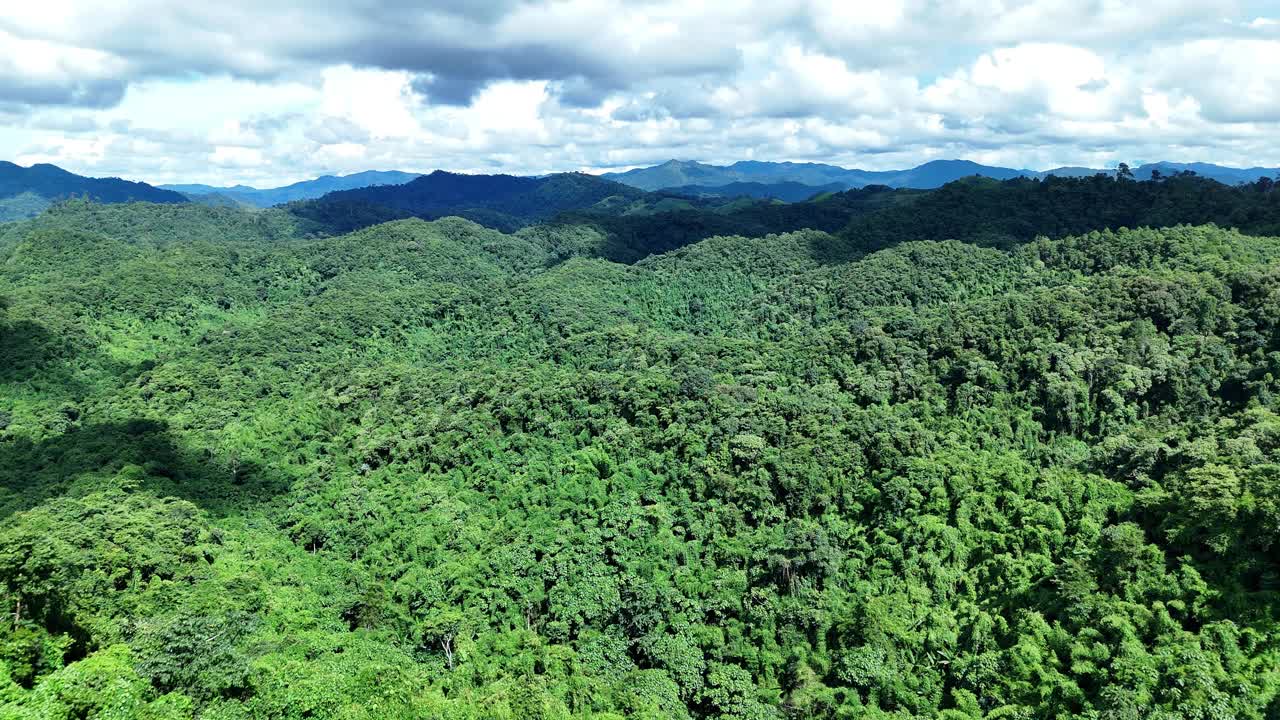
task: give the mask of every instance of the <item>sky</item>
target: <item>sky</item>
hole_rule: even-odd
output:
[[[678,159],[727,164],[741,159],[821,162],[866,169],[898,169],[943,157],[1019,168],[1114,167],[1117,162],[1202,161],[1244,167],[1280,164],[1280,0],[674,0],[346,0],[224,0],[190,3],[156,0],[41,0],[0,3],[0,157],[25,165],[48,161],[78,173],[168,183],[276,185],[326,174],[381,170],[536,173],[614,170]]]

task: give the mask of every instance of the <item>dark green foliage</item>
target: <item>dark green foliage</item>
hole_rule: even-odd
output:
[[[669,192],[696,197],[746,197],[758,199],[775,199],[787,202],[799,202],[808,200],[817,195],[842,192],[849,189],[847,185],[840,183],[817,185],[808,185],[795,182],[778,182],[770,183],[748,182],[736,182],[717,186],[699,185],[687,185],[664,189]]]
[[[1042,236],[1057,237],[1109,228],[1215,223],[1264,235],[1280,235],[1280,193],[1265,183],[1232,187],[1194,176],[1179,176],[1160,181],[1132,182],[1101,175],[1082,178],[1049,177],[1043,180],[1016,179],[1003,182],[975,179],[953,183],[919,197],[917,202],[858,217],[841,234],[842,242],[828,251],[826,260],[837,262],[910,239],[959,239],[976,243],[1006,247]]]
[[[655,230],[680,214],[591,214],[506,234],[463,219],[403,219],[328,238],[290,211],[72,202],[0,232],[0,716],[20,717],[285,718],[1216,718],[1273,719],[1280,689],[1280,241],[1207,225],[1085,232],[1050,240],[1036,234],[1151,217],[1246,215],[1245,227],[1266,228],[1273,201],[1261,187],[1211,189],[1178,177],[1160,184],[1109,180],[953,186],[929,195],[867,190],[827,198],[825,229],[696,240],[708,225]],[[805,222],[796,205],[736,207],[756,231]]]
[[[0,223],[14,221],[37,216],[52,204],[51,200],[35,193],[30,191],[25,191],[9,197],[0,198]]]
[[[437,171],[402,185],[369,187],[330,193],[319,200],[297,204],[294,213],[317,222],[340,220],[331,226],[338,233],[364,226],[346,218],[348,214],[376,212],[359,208],[382,208],[387,212],[432,219],[453,215],[467,218],[492,228],[510,231],[550,218],[563,211],[586,208],[610,198],[635,199],[645,194],[633,188],[582,173],[558,174],[540,178],[499,175],[466,175]],[[370,224],[392,218],[373,215],[365,221]]]
[[[694,198],[668,193],[646,193],[581,174],[557,175],[543,179],[437,173],[406,185],[330,194],[323,200],[289,206],[304,231],[319,235],[342,233],[410,215],[431,219],[449,215],[463,216],[485,226],[508,231],[546,220],[550,230],[533,228],[541,234],[562,237],[593,236],[591,241],[571,249],[572,254],[588,254],[627,264],[716,236],[735,235],[754,237],[813,228],[837,235],[837,240],[813,246],[812,256],[823,263],[841,263],[906,240],[956,240],[1007,248],[1042,236],[1059,237],[1104,229],[1210,223],[1263,235],[1280,235],[1280,192],[1266,178],[1250,185],[1230,186],[1191,175],[1179,175],[1158,181],[1118,180],[1113,176],[1018,178],[1003,181],[975,178],[953,182],[933,191],[894,190],[882,185],[819,195],[806,202],[789,203],[746,199]]]

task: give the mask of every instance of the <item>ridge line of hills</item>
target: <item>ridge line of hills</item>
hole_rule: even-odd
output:
[[[506,231],[563,212],[588,209],[608,200],[617,215],[770,200],[793,203],[854,189],[872,187],[930,190],[974,175],[1003,181],[1018,178],[1087,177],[1112,171],[1075,167],[1038,171],[994,167],[963,160],[938,160],[903,171],[865,171],[815,163],[742,161],[726,166],[672,160],[659,165],[612,174],[559,173],[536,177],[526,176],[463,174],[438,170],[426,176],[398,171],[370,171],[344,176],[330,175],[277,188],[258,189],[243,185],[224,187],[194,184],[156,186],[113,178],[87,178],[45,163],[26,168],[7,162],[0,163],[0,223],[37,215],[56,200],[82,194],[107,204],[135,200],[169,203],[182,202],[255,208],[323,200],[331,207],[378,204],[391,220],[397,213],[424,216],[466,211],[483,223]],[[1277,175],[1278,168],[1238,169],[1209,164],[1164,162],[1143,165],[1132,171],[1137,180],[1188,173],[1231,186]]]
[[[585,173],[567,173],[538,177],[466,175],[437,171],[407,183],[334,192],[317,199],[293,202],[267,209],[231,208],[265,223],[279,222],[291,235],[315,239],[337,237],[394,221],[412,218],[431,221],[454,216],[503,233],[556,237],[561,259],[582,253],[628,264],[719,236],[760,237],[809,229],[835,236],[820,252],[833,263],[907,239],[954,239],[1006,248],[1041,236],[1056,237],[1103,228],[1170,226],[1180,224],[1216,224],[1256,234],[1280,236],[1280,185],[1265,176],[1253,184],[1230,186],[1196,175],[1172,175],[1160,181],[1137,181],[1107,176],[994,179],[971,176],[931,190],[897,189],[882,185],[822,194],[795,203],[748,197],[727,198],[669,191],[649,192]]]
[[[1041,171],[984,165],[968,160],[934,160],[906,170],[869,171],[816,163],[740,161],[726,166],[711,165],[692,161],[671,160],[660,165],[614,173],[604,173],[602,177],[649,190],[680,188],[686,186],[723,186],[735,183],[799,183],[813,186],[844,185],[847,190],[876,184],[899,188],[931,189],[962,178],[976,175],[1001,180],[1022,177],[1041,179],[1049,176],[1076,177],[1115,173],[1117,169],[1099,169],[1080,167],[1062,167]],[[1259,176],[1275,177],[1280,168],[1232,168],[1206,163],[1176,163],[1163,161],[1141,165],[1131,170],[1136,180],[1189,172],[1230,185],[1255,181]]]
[[[324,175],[317,178],[272,188],[258,188],[242,185],[219,187],[201,184],[184,184],[162,185],[157,187],[182,193],[194,201],[210,204],[236,204],[254,207],[268,207],[283,203],[316,198],[330,192],[375,186],[404,184],[417,178],[421,174],[398,171],[365,171],[348,175]]]

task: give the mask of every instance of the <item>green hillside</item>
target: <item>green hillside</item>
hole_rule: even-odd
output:
[[[466,219],[401,217],[363,228],[379,206],[355,201],[334,212],[359,230],[333,235],[295,208],[257,211],[194,205],[60,203],[33,220],[0,227],[0,637],[0,718],[711,718],[741,720],[800,718],[1275,718],[1280,706],[1280,259],[1273,187],[1207,189],[1185,184],[1082,181],[961,183],[930,194],[862,190],[805,203],[628,214],[580,211],[507,234]],[[535,206],[524,190],[501,211]]]

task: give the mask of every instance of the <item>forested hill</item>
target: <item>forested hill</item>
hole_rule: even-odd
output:
[[[1262,235],[1280,235],[1280,193],[1275,182],[1266,177],[1250,185],[1229,186],[1196,176],[1176,176],[1157,181],[1136,181],[1103,176],[1074,178],[1050,177],[1040,181],[1022,178],[1000,182],[979,178],[958,181],[931,192],[914,195],[912,202],[888,204],[877,212],[858,215],[840,232],[842,242],[832,259],[848,258],[909,239],[959,239],[975,243],[1008,247],[1041,236],[1058,237],[1109,228],[1213,223]]]
[[[1273,720],[1280,699],[1280,240],[1208,226],[1099,231],[1011,244],[986,233],[1022,218],[1017,236],[1059,223],[1118,222],[1162,212],[1234,214],[1264,227],[1275,190],[1183,195],[1195,185],[1112,185],[964,185],[931,195],[861,194],[867,219],[920,215],[920,235],[949,207],[958,229],[997,246],[903,237],[882,251],[847,253],[854,232],[712,237],[627,265],[599,258],[607,240],[591,225],[553,223],[506,234],[459,218],[401,220],[338,236],[307,238],[307,221],[281,208],[255,212],[188,205],[62,203],[34,220],[0,227],[0,635],[0,717],[25,718],[650,719],[654,720],[1208,718]],[[1049,211],[1078,204],[1083,217],[1024,218],[1038,192]],[[1005,193],[1010,220],[969,192]]]
[[[186,198],[179,193],[159,189],[143,183],[126,181],[116,178],[92,178],[80,176],[48,164],[40,164],[24,167],[5,161],[0,161],[0,222],[33,217],[41,212],[56,200],[74,196],[87,196],[99,202],[114,203],[141,201],[160,203],[186,202]]]
[[[718,235],[758,236],[809,228],[832,232],[836,237],[819,251],[826,262],[841,262],[906,240],[953,239],[1008,248],[1044,236],[1055,237],[1111,228],[1213,223],[1264,235],[1280,235],[1280,196],[1275,183],[1265,178],[1251,185],[1228,186],[1198,177],[1182,176],[1144,182],[1101,176],[1078,178],[1019,179],[998,181],[976,178],[958,181],[932,191],[894,190],[881,186],[825,195],[803,203],[752,202],[708,208],[686,208],[656,213],[612,215],[586,210],[557,217],[558,224],[588,227],[608,239],[606,258],[629,262]]]
[[[723,185],[686,185],[662,189],[667,192],[695,197],[748,197],[758,199],[774,199],[790,202],[806,201],[817,195],[845,191],[849,187],[841,182],[817,186],[785,181],[768,183],[754,182],[736,182]]]
[[[771,183],[790,182],[814,186],[843,185],[843,189],[879,185],[901,188],[931,189],[962,178],[975,175],[998,179],[1008,179],[1022,176],[1035,177],[1039,174],[1033,171],[988,166],[965,160],[934,160],[910,169],[882,171],[851,169],[817,163],[742,161],[726,166],[673,160],[654,167],[640,168],[618,173],[605,173],[603,177],[647,190],[690,185],[718,186],[739,182]]]
[[[319,200],[292,204],[287,208],[312,235],[335,235],[405,217],[437,218],[455,214],[504,232],[543,223],[599,234],[605,241],[604,257],[628,263],[718,235],[756,236],[818,228],[840,238],[827,249],[833,259],[849,259],[858,254],[910,239],[958,239],[981,244],[1007,246],[1033,240],[1039,235],[1056,236],[1109,228],[1213,223],[1266,235],[1280,234],[1280,196],[1270,178],[1249,185],[1229,186],[1196,176],[1180,175],[1149,182],[1105,176],[959,180],[929,192],[874,186],[838,193],[824,193],[808,201],[791,203],[746,198],[689,196],[678,193],[648,193],[583,174],[556,175],[545,178],[458,175],[438,172],[405,185],[332,193]]]
[[[297,204],[292,208],[296,214],[313,219],[331,230],[344,231],[395,218],[412,216],[431,219],[452,215],[469,218],[490,227],[511,231],[552,217],[560,212],[587,208],[608,199],[635,200],[645,193],[630,187],[582,173],[567,173],[535,178],[505,175],[469,175],[437,171],[401,185],[370,187],[330,193],[315,201]]]
[[[605,173],[603,177],[650,191],[687,185],[718,186],[740,182],[765,184],[791,182],[815,186],[838,184],[848,188],[859,188],[871,185],[884,185],[896,188],[932,189],[966,177],[977,176],[996,179],[1067,177],[1115,176],[1118,168],[1063,167],[1044,171],[989,166],[966,160],[934,160],[912,168],[897,170],[870,171],[817,163],[740,161],[726,167],[695,162],[673,160],[656,166],[637,168],[623,172]],[[1159,162],[1144,164],[1131,171],[1134,179],[1145,180],[1189,172],[1229,185],[1254,183],[1261,177],[1276,179],[1280,168],[1235,168],[1206,163]]]

